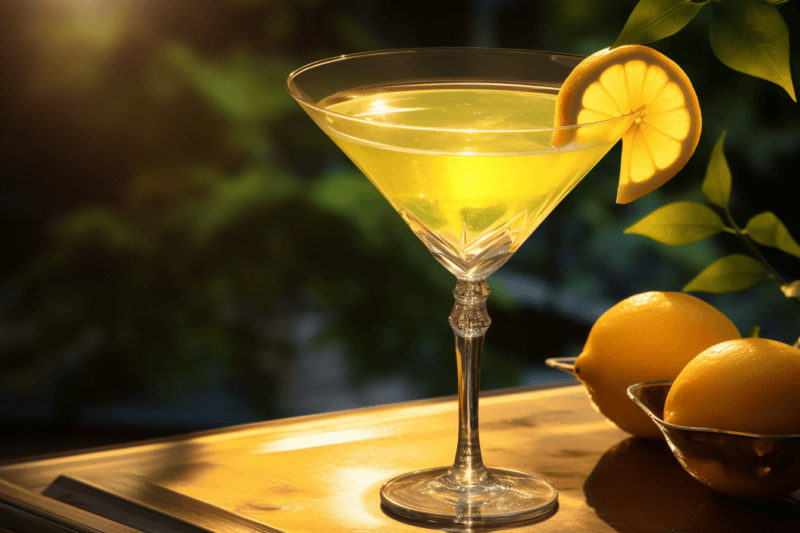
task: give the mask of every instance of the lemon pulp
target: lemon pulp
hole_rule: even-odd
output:
[[[676,63],[654,50],[640,45],[630,45],[599,51],[580,63],[564,83],[558,99],[556,125],[591,123],[638,111],[638,118],[623,137],[623,148],[617,202],[627,203],[655,189],[673,177],[686,163],[696,148],[702,125],[702,121],[698,99],[689,79]],[[573,133],[557,132],[554,136],[555,145],[572,141]],[[577,130],[574,137],[580,140],[592,131]]]

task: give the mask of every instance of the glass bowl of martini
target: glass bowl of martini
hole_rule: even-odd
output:
[[[473,525],[530,521],[553,512],[559,495],[551,483],[533,474],[484,465],[479,442],[478,407],[481,350],[490,321],[485,304],[490,291],[485,279],[504,264],[559,203],[626,132],[636,118],[635,113],[579,126],[553,127],[560,85],[584,57],[522,50],[465,48],[435,48],[382,51],[341,56],[306,65],[289,75],[287,89],[307,113],[369,179],[432,253],[438,262],[456,276],[455,305],[448,321],[455,335],[458,383],[459,428],[453,465],[406,473],[384,483],[379,496],[386,510],[408,519],[437,523]]]

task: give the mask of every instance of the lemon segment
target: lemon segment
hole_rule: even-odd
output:
[[[586,125],[637,112],[636,118],[622,137],[623,149],[617,198],[617,203],[627,203],[655,189],[673,177],[686,163],[694,151],[699,140],[702,119],[697,97],[687,76],[674,62],[652,49],[638,45],[630,45],[611,49],[605,49],[587,58],[577,66],[563,84],[557,100],[555,126]],[[596,134],[598,130],[580,128],[555,131],[552,142],[556,146],[562,146],[570,142],[581,142]]]

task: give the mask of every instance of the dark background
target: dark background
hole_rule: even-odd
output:
[[[613,43],[636,2],[630,1],[407,0],[403,2],[295,0],[3,0],[0,9],[0,459],[268,419],[455,393],[456,387],[451,332],[447,324],[454,283],[392,209],[291,99],[283,86],[289,73],[307,62],[339,54],[397,47],[438,46],[495,46],[589,54]],[[800,237],[795,162],[800,151],[800,111],[781,88],[727,69],[712,54],[706,33],[710,4],[680,33],[653,46],[680,63],[694,83],[704,114],[704,131],[695,156],[677,177],[654,193],[625,206],[614,204],[620,148],[605,158],[490,281],[492,318],[483,365],[483,389],[562,379],[541,363],[547,357],[577,355],[595,318],[615,302],[646,290],[677,290],[724,252],[745,252],[735,237],[724,235],[692,245],[672,248],[622,230],[670,200],[702,200],[700,186],[711,149],[722,131],[727,130],[726,152],[734,175],[733,212],[741,226],[757,212],[772,210]],[[791,343],[800,335],[800,310],[770,281],[742,293],[702,297],[728,314],[743,333],[760,323],[763,336]],[[780,8],[792,34],[793,72],[797,73],[799,10],[792,1]],[[769,249],[766,254],[790,280],[799,277],[800,261]]]

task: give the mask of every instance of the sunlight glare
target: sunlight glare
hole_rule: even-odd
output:
[[[70,11],[67,15],[66,24],[62,31],[63,37],[89,44],[106,46],[114,42],[124,31],[131,8],[130,0],[54,0]]]

